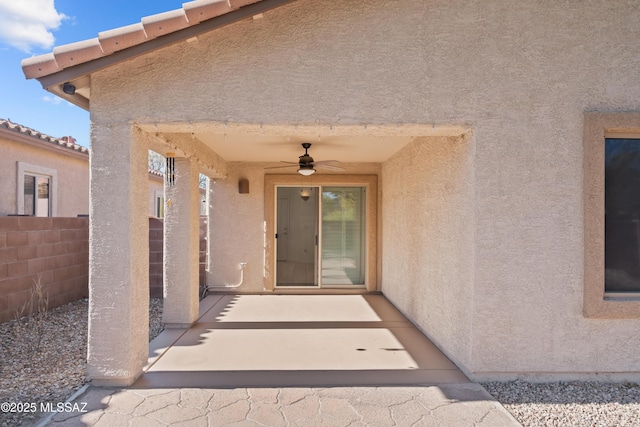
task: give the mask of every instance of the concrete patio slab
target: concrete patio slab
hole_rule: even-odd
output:
[[[189,330],[167,330],[152,342],[148,364],[142,377],[130,388],[105,388],[91,387],[73,400],[85,411],[57,413],[41,425],[88,426],[136,425],[203,426],[251,425],[286,426],[461,426],[519,426],[518,422],[478,384],[473,383],[381,295],[211,295],[201,302],[199,321]]]
[[[185,389],[104,389],[92,387],[75,400],[79,403],[88,402],[84,413],[59,413],[46,422],[46,426],[104,426],[123,425],[148,426],[226,426],[231,425],[254,426],[407,426],[473,426],[502,427],[521,426],[516,420],[478,384],[466,383],[435,386],[383,387],[289,388]]]
[[[150,359],[142,377],[133,385],[137,388],[164,387],[224,387],[384,385],[435,384],[468,382],[466,376],[436,347],[381,295],[212,295],[203,300],[200,320],[187,331],[168,330],[151,343]]]

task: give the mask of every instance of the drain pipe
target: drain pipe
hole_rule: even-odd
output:
[[[230,284],[221,285],[217,285],[205,286],[205,288],[203,292],[203,295],[207,295],[205,294],[211,289],[229,289],[236,288],[242,285],[243,283],[244,273],[244,269],[248,263],[244,262],[239,262],[240,268],[240,281],[236,284],[228,285]]]

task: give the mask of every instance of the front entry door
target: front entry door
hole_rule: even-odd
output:
[[[325,187],[277,187],[276,268],[276,286],[360,287],[365,285],[366,249],[366,187],[327,186]]]

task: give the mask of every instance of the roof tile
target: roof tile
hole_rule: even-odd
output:
[[[142,24],[146,33],[148,38],[151,39],[180,30],[189,26],[189,22],[185,13],[184,9],[178,9],[142,18]]]
[[[263,0],[195,0],[183,4],[183,8],[142,18],[141,23],[131,25],[102,32],[96,38],[65,45],[54,48],[53,53],[29,58],[22,61],[23,71],[27,79],[44,77],[62,71],[63,69],[104,57],[118,51],[144,43],[149,40],[195,25],[203,21],[220,16],[247,5],[257,3]]]
[[[61,70],[57,63],[53,53],[49,53],[47,54],[39,55],[24,59],[21,64],[25,75],[28,78],[37,78],[55,73]]]
[[[86,40],[57,47],[54,48],[53,53],[58,66],[63,69],[69,67],[95,59],[99,58],[105,55],[102,49],[98,38],[94,38],[92,39]]]
[[[142,22],[106,31],[100,32],[98,36],[102,49],[106,55],[121,50],[146,42],[147,38]]]
[[[73,138],[66,137],[56,138],[40,132],[28,127],[0,118],[0,129],[4,128],[17,133],[31,137],[43,143],[47,143],[63,147],[70,150],[88,155],[89,153],[89,149],[85,147],[73,143]]]
[[[190,24],[193,25],[212,18],[223,15],[231,10],[231,9],[227,0],[197,0],[182,4]]]

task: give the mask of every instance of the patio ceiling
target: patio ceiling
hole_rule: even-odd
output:
[[[381,163],[412,141],[415,137],[432,136],[457,136],[469,131],[461,126],[433,127],[429,125],[341,125],[337,127],[329,125],[290,124],[285,126],[217,123],[157,123],[138,126],[151,134],[159,135],[165,141],[200,142],[216,154],[211,156],[214,163],[227,162],[274,162],[285,161],[296,162],[303,153],[301,142],[312,142],[310,153],[316,161],[327,160],[338,160],[345,163]],[[103,32],[96,38],[57,47],[51,53],[26,59],[21,63],[26,77],[38,79],[45,89],[85,109],[90,110],[91,86],[91,73],[175,43],[192,40],[202,34],[244,19],[250,19],[295,0],[197,0],[186,3],[179,9],[143,18],[140,23]],[[161,143],[156,147],[159,152],[167,150]]]
[[[144,131],[162,136],[164,140],[169,141],[180,139],[198,141],[211,150],[226,162],[278,162],[282,161],[297,162],[300,155],[305,153],[300,143],[309,142],[313,145],[308,152],[316,161],[329,160],[337,160],[344,163],[382,163],[417,137],[458,136],[467,133],[469,129],[463,126],[438,126],[410,124],[394,125],[282,125],[208,122],[210,123],[169,123],[137,124]]]
[[[239,134],[224,135],[216,134],[195,134],[198,138],[227,161],[264,162],[275,162],[284,161],[297,162],[299,156],[305,153],[301,146],[301,142],[311,142],[313,146],[309,149],[309,153],[316,161],[327,160],[338,160],[342,162],[367,162],[380,163],[384,161],[412,140],[412,137],[402,136],[395,137],[351,136],[345,135],[322,137],[315,135],[262,136],[257,137]]]

